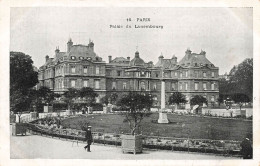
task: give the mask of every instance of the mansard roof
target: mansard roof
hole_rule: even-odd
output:
[[[121,63],[128,62],[130,61],[123,57],[117,57],[110,62],[114,63],[112,62],[117,63]]]
[[[157,58],[159,58],[158,62],[154,65],[154,67],[165,68],[167,69],[168,67],[168,69],[173,68],[176,66],[177,62],[177,56],[176,58],[174,54],[173,57],[170,59],[164,59],[163,55],[162,54]]]
[[[181,66],[199,66],[212,65],[210,66],[214,65],[206,58],[206,53],[207,52],[203,51],[199,54],[195,53],[191,53],[191,50],[190,52],[186,51],[186,54],[181,60],[178,64]]]
[[[160,60],[156,63],[154,67],[159,67],[168,68],[172,68],[176,66],[176,63],[174,63],[173,64],[172,59],[164,59]]]

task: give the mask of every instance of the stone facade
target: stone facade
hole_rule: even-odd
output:
[[[200,95],[205,96],[210,103],[215,103],[219,97],[218,82],[219,75],[218,74],[219,68],[214,66],[206,57],[206,52],[202,50],[200,54],[192,53],[189,49],[185,52],[185,56],[177,63],[177,57],[174,56],[170,59],[164,59],[163,55],[159,56],[158,61],[155,65],[151,62],[145,63],[137,50],[134,57],[131,61],[130,57],[117,57],[113,59],[109,55],[109,63],[103,62],[101,57],[97,56],[94,50],[94,44],[91,40],[88,45],[73,45],[71,38],[67,44],[67,52],[60,52],[59,48],[56,48],[54,58],[50,58],[46,55],[46,61],[44,65],[39,68],[39,86],[46,86],[53,90],[56,93],[62,94],[69,88],[73,88],[92,87],[99,95],[99,99],[109,93],[118,93],[119,96],[125,94],[130,91],[135,91],[146,92],[154,96],[154,105],[160,106],[161,79],[165,79],[166,106],[169,96],[174,92],[182,92],[189,101],[193,95]]]

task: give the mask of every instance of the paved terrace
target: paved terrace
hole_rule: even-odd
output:
[[[11,159],[66,159],[103,159],[122,160],[126,159],[133,160],[159,160],[176,160],[197,160],[202,159],[209,160],[216,160],[223,159],[221,160],[240,159],[235,157],[227,157],[215,154],[193,153],[173,151],[159,150],[143,149],[143,153],[134,155],[135,154],[127,153],[123,154],[120,147],[106,145],[100,144],[95,144],[91,146],[91,151],[90,153],[84,150],[85,143],[79,142],[78,144],[73,142],[61,139],[29,134],[25,136],[10,136],[10,142],[11,146],[10,155]]]

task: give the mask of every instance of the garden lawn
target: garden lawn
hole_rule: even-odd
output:
[[[161,124],[155,123],[158,119],[159,115],[157,113],[153,113],[150,117],[146,118],[141,122],[142,126],[139,130],[144,135],[155,136],[168,137],[185,138],[189,137],[195,139],[213,139],[220,140],[218,139],[227,140],[243,140],[248,133],[252,133],[252,121],[248,121],[240,119],[227,119],[206,117],[190,116],[179,115],[173,114],[168,114],[168,118],[171,123],[167,124]],[[69,118],[62,121],[62,125],[67,128],[81,129],[81,125],[86,122],[92,126],[93,131],[96,131],[108,133],[129,133],[130,131],[129,127],[127,122],[124,122],[124,118],[122,115],[112,114],[103,114],[99,115],[91,115],[72,118]]]

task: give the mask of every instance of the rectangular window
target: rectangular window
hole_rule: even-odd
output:
[[[153,88],[155,91],[157,87],[156,82],[153,86]]]
[[[188,77],[188,71],[185,71],[185,77]]]
[[[165,79],[166,78],[168,77],[168,73],[165,72],[164,75]]]
[[[215,97],[213,96],[211,96],[211,101],[214,102],[215,101]]]
[[[207,90],[206,83],[203,83],[203,90]]]
[[[185,89],[187,92],[188,88],[188,83],[185,83]]]
[[[96,73],[97,75],[100,74],[100,70],[99,66],[96,66]]]
[[[115,90],[116,88],[116,82],[112,82],[112,89]]]
[[[88,80],[84,80],[83,83],[83,87],[88,87]]]
[[[171,83],[171,90],[174,91],[175,89],[175,83]]]
[[[195,90],[198,90],[198,83],[195,83]]]
[[[211,83],[211,90],[214,90],[214,83]]]
[[[117,76],[121,76],[121,71],[117,71]]]
[[[143,82],[141,82],[141,90],[145,90],[145,83]]]
[[[75,73],[75,66],[71,66],[71,73]]]
[[[59,80],[58,87],[58,89],[61,89],[61,80]]]
[[[149,80],[147,86],[148,90],[150,90],[150,82]]]
[[[95,80],[95,89],[100,89],[100,80]]]
[[[125,91],[126,87],[126,82],[123,82],[123,88]]]
[[[205,79],[206,75],[206,72],[203,72],[203,76]]]
[[[146,72],[146,77],[150,78],[151,77],[151,73],[150,72]]]
[[[75,80],[71,80],[71,87],[73,87],[74,89],[76,82]]]
[[[182,71],[180,74],[180,78],[182,78]]]
[[[215,72],[212,72],[212,77],[215,77]]]
[[[61,88],[64,88],[64,83],[62,79],[61,82]]]
[[[182,90],[182,83],[178,84],[180,85],[180,90]]]
[[[178,75],[177,71],[176,73],[175,71],[175,77],[179,76]]]
[[[83,66],[83,73],[86,74],[87,74],[88,70],[88,67],[87,66]]]
[[[198,72],[196,71],[194,71],[194,77],[197,78],[198,78]]]

